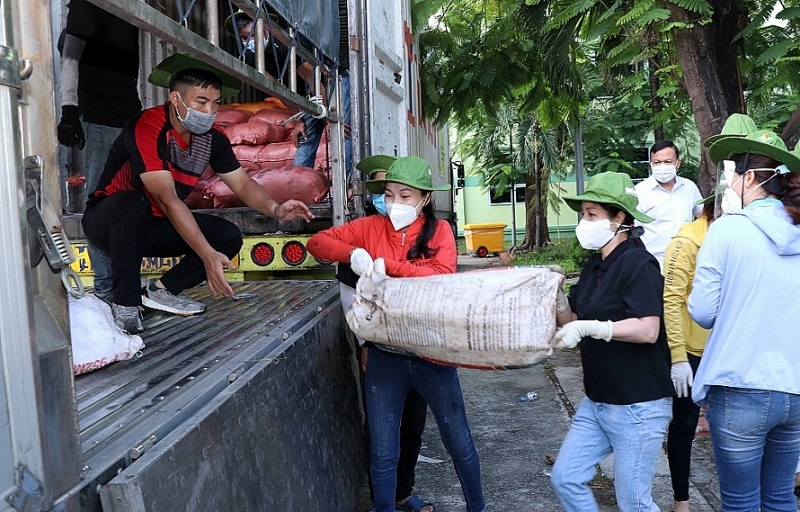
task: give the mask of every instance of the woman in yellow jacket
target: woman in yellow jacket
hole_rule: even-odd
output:
[[[667,451],[674,497],[673,512],[689,512],[689,476],[692,444],[698,422],[700,408],[691,399],[691,387],[694,374],[697,370],[708,336],[709,331],[702,328],[692,320],[688,313],[687,302],[691,291],[698,251],[714,218],[714,194],[704,200],[703,213],[693,222],[684,224],[670,242],[665,253],[664,268],[664,319],[671,356],[671,375],[677,396],[673,401],[673,418],[669,426],[667,442]]]

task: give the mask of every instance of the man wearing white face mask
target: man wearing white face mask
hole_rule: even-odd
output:
[[[650,160],[651,176],[637,184],[635,188],[639,198],[639,210],[654,219],[650,224],[641,224],[645,231],[642,239],[648,251],[655,256],[662,268],[667,244],[678,231],[681,225],[691,221],[701,213],[703,207],[696,205],[702,198],[698,188],[692,181],[676,175],[681,163],[678,149],[671,140],[663,140],[655,142],[650,150]]]
[[[279,204],[242,169],[224,132],[213,124],[221,98],[238,92],[240,83],[188,54],[178,53],[162,61],[151,73],[149,81],[155,85],[170,87],[169,100],[164,104],[146,110],[130,121],[113,144],[97,187],[90,195],[82,225],[88,239],[111,257],[113,288],[112,309],[116,324],[130,333],[142,332],[140,306],[182,315],[202,314],[206,306],[189,298],[183,291],[206,280],[212,293],[230,296],[234,293],[223,272],[224,268],[235,268],[231,260],[241,247],[242,237],[237,226],[219,217],[191,212],[184,201],[198,183],[205,169],[209,167],[251,208],[284,222],[299,217],[308,220],[314,217],[304,203],[292,200]],[[140,267],[143,256],[182,256],[182,260],[159,279],[151,279],[144,290],[140,289]]]

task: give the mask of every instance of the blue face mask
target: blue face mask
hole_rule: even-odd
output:
[[[251,52],[255,53],[256,43],[255,38],[251,37],[247,41],[244,45],[244,49]],[[268,47],[268,39],[265,38],[263,44],[265,49],[269,48]]]
[[[378,213],[384,216],[387,216],[387,210],[385,202],[385,194],[379,194],[377,195],[373,195],[372,199],[373,205],[376,209]]]

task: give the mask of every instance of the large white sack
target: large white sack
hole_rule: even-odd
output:
[[[553,354],[552,337],[555,331],[556,297],[563,276],[546,268],[525,267],[497,270],[486,270],[418,278],[389,278],[383,270],[383,260],[377,260],[374,267],[358,280],[355,299],[346,314],[347,322],[355,334],[368,340],[439,362],[458,366],[482,368],[512,368],[532,365]]]
[[[145,346],[140,336],[125,334],[114,322],[110,306],[92,294],[86,294],[80,300],[69,296],[69,307],[73,365],[73,374],[77,375],[92,371],[117,361],[129,359]]]

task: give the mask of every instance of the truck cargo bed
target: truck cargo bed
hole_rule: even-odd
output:
[[[162,510],[155,495],[166,492],[162,498],[180,503],[177,495],[183,484],[168,484],[176,469],[167,467],[167,458],[156,454],[200,431],[207,441],[188,441],[192,448],[181,456],[183,466],[205,459],[234,435],[264,436],[264,441],[249,450],[254,453],[265,447],[279,425],[253,424],[240,433],[241,424],[255,421],[259,404],[267,408],[265,389],[253,395],[256,378],[266,386],[284,381],[290,386],[317,386],[318,404],[304,404],[308,390],[273,389],[307,410],[289,428],[300,435],[317,427],[303,423],[335,412],[345,418],[331,418],[333,444],[326,441],[324,432],[317,432],[314,439],[306,439],[310,458],[315,449],[328,452],[321,461],[333,456],[353,461],[352,467],[318,487],[326,493],[338,486],[337,492],[349,507],[349,488],[357,489],[361,473],[361,438],[357,388],[351,348],[344,340],[341,308],[335,281],[278,281],[234,283],[235,294],[253,294],[250,298],[235,300],[225,297],[212,297],[204,285],[187,293],[208,305],[205,314],[187,318],[153,312],[145,314],[144,348],[139,356],[75,378],[76,392],[87,485],[77,492],[87,510],[98,510],[97,485],[104,496],[103,510],[136,510],[146,502],[146,510]],[[227,495],[231,487],[208,486],[200,503],[239,503],[244,511],[254,499],[268,492],[269,477],[247,464],[247,454],[237,454],[244,471],[254,479],[252,487],[242,478],[235,498]],[[225,407],[240,420],[232,428],[206,427],[207,417]],[[305,502],[282,491],[273,503],[282,507],[294,505],[306,510],[319,497],[309,494]],[[293,488],[291,471],[277,472],[262,468],[273,476],[273,484],[282,489]],[[289,370],[285,361],[294,358],[312,367]],[[119,472],[129,473],[126,481],[106,486]],[[157,483],[155,490],[131,477],[131,473]],[[319,357],[326,359],[327,371],[311,364]],[[126,483],[137,486],[136,498],[128,497]],[[303,461],[304,471],[312,471],[317,461]],[[193,509],[182,505],[174,510]]]

